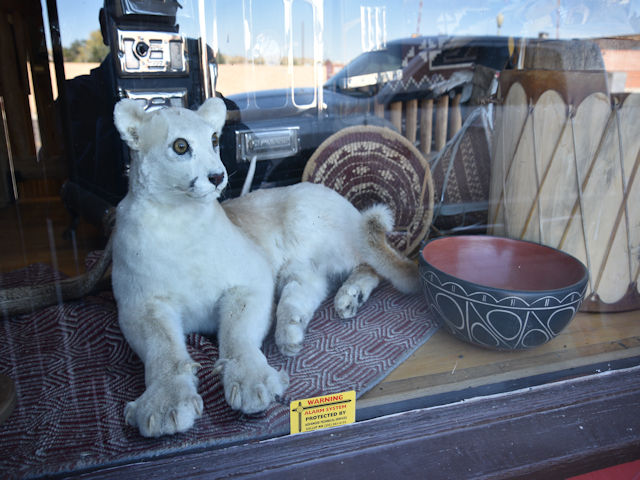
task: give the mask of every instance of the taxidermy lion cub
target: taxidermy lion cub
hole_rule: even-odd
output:
[[[220,354],[215,369],[222,375],[225,397],[231,407],[249,414],[263,410],[287,389],[289,376],[270,367],[260,348],[270,327],[275,298],[275,341],[284,355],[293,355],[300,351],[307,325],[329,289],[330,278],[348,276],[334,298],[335,308],[342,318],[352,317],[378,283],[379,275],[390,280],[402,292],[418,291],[417,266],[397,253],[386,243],[385,232],[392,228],[392,216],[385,206],[375,206],[361,213],[336,192],[316,184],[303,183],[290,187],[262,190],[220,204],[217,199],[227,184],[227,173],[220,158],[218,139],[227,114],[223,101],[211,97],[196,111],[176,107],[147,112],[136,102],[125,98],[115,106],[115,124],[132,153],[128,195],[118,205],[114,238],[112,279],[122,333],[145,365],[146,392],[125,407],[126,421],[146,437],[187,431],[203,411],[203,402],[197,391],[196,368],[186,349],[185,336],[188,332],[217,333]]]

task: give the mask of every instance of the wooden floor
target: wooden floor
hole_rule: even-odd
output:
[[[443,331],[439,331],[422,347],[378,385],[359,399],[357,407],[375,411],[393,404],[406,405],[421,399],[450,395],[448,399],[472,396],[486,386],[501,385],[505,388],[525,388],[529,382],[539,382],[613,368],[621,362],[635,362],[640,356],[640,311],[614,314],[594,314],[580,313],[557,338],[545,345],[528,351],[512,352],[497,352],[468,345],[455,339]],[[83,259],[89,251],[102,248],[106,240],[97,228],[81,223],[74,238],[62,235],[69,226],[70,219],[59,199],[52,198],[0,208],[0,272],[11,271],[36,262],[50,263],[68,275],[74,275],[84,270]]]

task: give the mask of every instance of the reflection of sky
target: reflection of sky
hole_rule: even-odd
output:
[[[544,31],[552,38],[588,37],[640,33],[640,0],[488,0],[484,2],[473,0],[423,0],[422,12],[419,11],[420,0],[316,0],[323,7],[324,23],[324,57],[337,61],[348,61],[363,50],[363,33],[369,33],[369,23],[361,23],[361,7],[384,12],[384,25],[379,25],[380,31],[385,30],[387,40],[409,36],[417,32],[427,35],[445,34],[454,35],[493,35],[497,33],[496,16],[501,13],[504,19],[500,33],[506,35],[533,37]],[[284,0],[206,0],[208,13],[215,11],[218,45],[221,52],[230,55],[242,55],[253,52],[275,62],[277,57],[286,55],[284,27]],[[86,38],[92,30],[98,29],[98,11],[102,4],[102,0],[58,0],[63,45],[68,45],[75,39]],[[293,0],[292,35],[294,56],[312,57],[314,35],[310,0]],[[195,29],[196,0],[183,0],[179,21],[184,28]],[[251,44],[245,49],[246,38],[251,38]],[[370,27],[375,30],[375,20]]]

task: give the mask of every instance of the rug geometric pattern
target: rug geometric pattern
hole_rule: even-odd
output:
[[[124,462],[191,449],[222,445],[289,434],[289,400],[354,389],[360,395],[378,383],[432,335],[436,329],[423,295],[401,295],[387,283],[382,283],[352,321],[342,321],[335,315],[331,298],[325,301],[310,324],[301,353],[293,358],[280,355],[270,334],[265,342],[264,350],[271,366],[288,371],[291,383],[283,399],[258,415],[245,415],[230,409],[224,399],[220,378],[211,372],[218,355],[216,339],[193,333],[187,337],[189,354],[203,366],[198,372],[200,393],[204,402],[204,413],[188,433],[146,440],[124,422],[123,410],[126,403],[138,397],[144,390],[143,365],[127,344],[119,329],[115,302],[110,291],[29,314],[0,320],[0,372],[12,378],[16,385],[18,400],[14,412],[0,428],[0,474],[9,478],[29,478]],[[19,271],[0,275],[0,287],[42,283],[52,280],[54,273],[48,266],[36,264]]]

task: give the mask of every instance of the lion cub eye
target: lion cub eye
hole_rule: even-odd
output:
[[[212,144],[214,148],[218,146],[219,144],[218,136],[217,133],[213,133],[212,136],[211,141],[212,139]]]
[[[189,145],[187,141],[186,140],[182,138],[177,138],[173,143],[173,149],[177,154],[181,155],[185,154],[188,150],[189,149]]]

